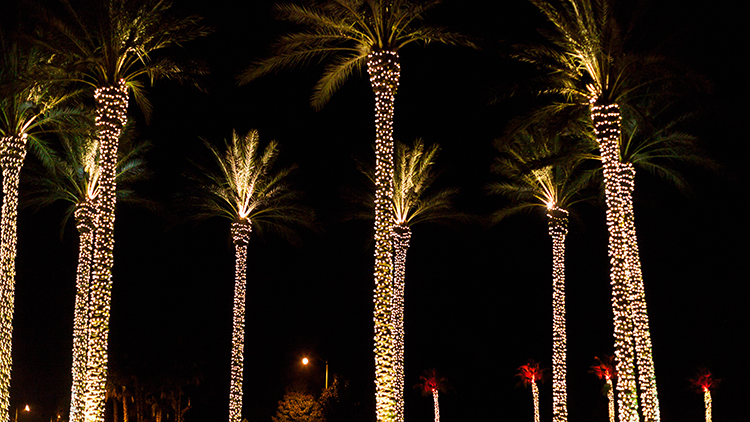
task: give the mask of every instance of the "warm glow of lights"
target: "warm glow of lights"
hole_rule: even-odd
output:
[[[704,397],[705,417],[706,422],[712,422],[712,403],[711,390],[717,386],[721,380],[713,377],[710,371],[704,369],[699,372],[698,376],[694,379],[690,379],[690,382],[702,392]]]
[[[610,235],[609,250],[611,269],[612,300],[614,319],[615,352],[618,377],[617,387],[620,422],[636,422],[639,418],[635,371],[638,367],[638,385],[645,422],[660,422],[660,416],[644,287],[635,231],[632,195],[634,189],[635,171],[632,163],[623,163],[620,159],[620,112],[617,103],[591,106],[591,116],[601,153],[604,172],[607,213],[607,223]]]
[[[306,357],[302,359],[302,361],[303,365],[307,365],[309,362],[308,357],[307,359]]]
[[[434,404],[434,422],[439,422],[440,418],[439,407],[439,391],[441,390],[445,391],[444,378],[440,377],[435,369],[426,370],[420,377],[421,382],[417,386],[421,386],[422,394],[425,395],[432,395]]]
[[[0,222],[0,369],[0,422],[7,422],[9,418],[9,394],[12,366],[12,340],[15,288],[15,261],[17,249],[17,221],[19,176],[26,152],[27,134],[17,135],[0,138],[0,166],[2,170],[2,180],[3,198]]]
[[[28,404],[26,405],[25,406],[24,411],[29,412],[30,410],[30,408]]]
[[[568,232],[567,226],[568,222],[568,212],[561,208],[555,207],[553,203],[548,212],[549,233],[552,238],[553,260],[553,272],[552,276],[553,282],[553,347],[552,365],[553,379],[553,422],[567,422],[567,399],[566,376],[567,367],[566,334],[565,285],[565,239]]]
[[[247,256],[247,245],[249,241],[252,229],[251,220],[240,219],[232,223],[231,233],[235,248],[235,287],[234,296],[231,364],[229,415],[229,422],[241,422],[242,418],[243,386],[244,349],[245,312],[246,290]]]
[[[394,254],[394,271],[393,294],[391,306],[393,345],[394,402],[397,422],[403,421],[404,417],[404,306],[405,272],[406,258],[411,236],[411,229],[405,225],[395,225],[393,230]]]
[[[595,374],[600,379],[604,379],[606,383],[606,388],[608,401],[609,419],[610,422],[615,422],[615,416],[616,418],[615,409],[614,388],[612,380],[616,376],[615,367],[614,356],[606,356],[603,361],[596,357],[597,364],[592,366],[590,372]]]
[[[376,162],[375,171],[375,255],[373,311],[376,397],[376,420],[380,422],[395,419],[394,396],[393,351],[391,308],[393,270],[391,237],[393,222],[392,198],[393,194],[393,155],[394,151],[393,128],[394,102],[400,76],[399,57],[397,53],[388,51],[379,51],[368,54],[367,65],[371,84],[375,97]]]
[[[530,359],[528,363],[523,365],[518,368],[519,372],[515,375],[521,378],[521,383],[525,386],[531,386],[532,390],[534,409],[534,422],[540,422],[539,405],[539,392],[537,382],[543,379],[543,376],[545,369],[540,369],[539,364]]]
[[[107,353],[112,283],[112,270],[114,262],[114,231],[116,196],[116,176],[117,154],[120,135],[127,120],[128,90],[124,80],[120,80],[117,84],[98,88],[95,92],[96,112],[95,123],[100,150],[100,164],[101,172],[99,177],[100,191],[96,198],[96,228],[94,232],[90,295],[88,313],[89,317],[84,420],[88,422],[103,422],[106,397],[106,385],[108,365],[108,357]]]

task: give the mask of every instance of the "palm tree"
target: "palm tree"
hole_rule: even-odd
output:
[[[120,134],[127,120],[128,99],[131,94],[147,115],[152,107],[144,95],[144,84],[141,78],[147,77],[152,81],[159,78],[185,79],[190,75],[186,69],[172,60],[158,56],[159,51],[206,34],[205,30],[197,26],[198,17],[176,18],[169,15],[170,2],[159,0],[83,1],[60,0],[66,16],[59,16],[49,13],[44,18],[51,31],[40,44],[64,60],[61,64],[69,74],[69,79],[85,84],[93,88],[96,108],[96,127],[100,153],[101,173],[99,177],[100,191],[94,204],[96,212],[93,253],[92,292],[90,305],[89,346],[87,369],[85,417],[86,421],[103,421],[108,360],[107,349],[113,263],[117,151]],[[71,422],[79,422],[83,419],[77,414],[71,417]]]
[[[557,112],[573,108],[588,109],[594,132],[601,154],[605,188],[609,242],[615,346],[618,376],[617,386],[622,422],[638,421],[638,402],[636,378],[636,366],[643,414],[646,421],[660,421],[660,416],[645,298],[637,275],[641,273],[634,232],[632,197],[635,175],[634,164],[622,161],[621,123],[621,109],[634,94],[655,82],[642,75],[656,63],[652,57],[642,58],[623,53],[620,32],[612,15],[609,0],[565,0],[553,3],[547,0],[530,0],[552,23],[554,30],[548,39],[552,45],[527,48],[522,55],[525,59],[543,67],[553,76],[555,85],[546,91],[563,95],[568,101],[551,105],[547,110]]]
[[[205,142],[219,167],[219,171],[208,171],[202,185],[204,196],[197,218],[221,216],[232,220],[231,233],[235,249],[235,287],[234,294],[229,417],[230,422],[241,422],[245,313],[247,247],[253,226],[260,228],[265,226],[285,231],[289,224],[310,224],[311,214],[295,202],[296,194],[289,187],[286,180],[292,169],[288,168],[274,172],[272,167],[278,155],[278,145],[274,140],[261,149],[257,130],[250,130],[243,138],[233,132],[231,140],[224,143],[226,151],[222,151]]]
[[[597,357],[595,357],[597,364],[592,366],[589,372],[593,373],[600,379],[605,379],[605,384],[602,389],[602,393],[608,398],[609,422],[615,422],[615,405],[612,379],[616,376],[614,356],[610,355],[605,355],[605,359],[603,361]]]
[[[439,375],[435,369],[431,369],[429,370],[425,370],[421,376],[420,374],[420,383],[415,386],[415,387],[420,389],[423,396],[432,395],[434,404],[434,422],[440,422],[439,403],[439,392],[445,393],[447,390],[447,385],[445,379]]]
[[[395,418],[392,366],[393,358],[390,307],[392,294],[393,264],[391,237],[393,222],[392,208],[393,184],[393,122],[395,97],[400,77],[400,62],[399,53],[402,47],[414,43],[440,42],[450,44],[471,44],[463,37],[424,23],[422,19],[426,11],[436,5],[439,0],[428,0],[419,4],[406,0],[330,0],[321,4],[307,4],[303,6],[287,4],[277,6],[281,18],[307,27],[307,30],[283,36],[276,45],[275,55],[252,66],[240,76],[241,83],[246,83],[265,74],[306,63],[315,58],[333,57],[315,88],[312,100],[313,107],[320,108],[353,72],[366,66],[375,98],[375,133],[376,155],[375,173],[376,191],[375,195],[374,334],[376,399],[376,417],[379,422]]]
[[[37,173],[32,174],[32,183],[30,191],[25,196],[26,204],[41,207],[60,201],[69,203],[63,221],[63,228],[73,215],[79,235],[79,254],[76,279],[76,295],[74,311],[71,403],[70,414],[82,417],[85,404],[84,399],[86,376],[87,341],[89,317],[88,312],[90,304],[93,238],[95,227],[95,214],[94,205],[100,190],[99,182],[101,173],[98,143],[92,129],[89,133],[60,133],[60,143],[62,150],[58,153],[51,151],[47,154],[48,159],[41,161],[45,171],[41,174]],[[128,124],[121,135],[116,177],[118,202],[149,204],[146,200],[135,196],[131,187],[132,183],[142,180],[147,176],[143,155],[149,146],[148,142],[142,142],[137,145],[132,144],[134,133],[132,124]]]
[[[553,354],[552,358],[553,394],[553,420],[557,422],[567,421],[567,388],[566,384],[567,352],[565,297],[565,241],[567,234],[569,208],[576,203],[591,198],[584,194],[584,188],[589,185],[595,172],[594,170],[582,170],[581,164],[590,157],[588,140],[572,140],[558,136],[547,136],[543,130],[530,128],[518,132],[511,141],[499,144],[501,155],[493,167],[494,171],[504,176],[508,180],[490,185],[490,192],[505,196],[513,201],[510,205],[496,212],[494,218],[498,221],[510,215],[537,208],[544,208],[547,214],[553,254],[552,276],[553,282]],[[578,150],[566,151],[561,150],[573,144]]]
[[[690,381],[694,387],[704,394],[705,417],[706,422],[712,422],[712,403],[711,390],[717,387],[717,386],[721,380],[714,378],[710,371],[702,369],[694,379],[690,379]]]
[[[1,27],[0,32],[0,165],[2,171],[2,184],[3,196],[0,223],[0,413],[0,422],[7,422],[9,418],[9,392],[12,364],[11,354],[15,288],[15,270],[19,176],[26,156],[28,143],[37,154],[44,151],[38,147],[44,142],[38,136],[54,124],[61,123],[77,112],[59,106],[69,97],[59,92],[43,65],[46,58],[39,50],[22,44],[12,38],[7,28]]]
[[[543,381],[544,375],[546,368],[539,368],[539,364],[532,359],[529,359],[528,363],[519,367],[516,375],[522,379],[519,383],[525,387],[531,385],[534,405],[534,417],[535,422],[540,422],[539,405],[539,392],[537,384],[538,381]]]

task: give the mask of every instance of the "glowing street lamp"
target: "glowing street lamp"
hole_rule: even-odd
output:
[[[322,360],[324,359],[316,358],[318,359],[324,362],[325,362],[325,387],[327,390],[328,386],[328,364],[327,360]],[[302,362],[303,365],[307,365],[310,361],[307,357],[303,357]]]

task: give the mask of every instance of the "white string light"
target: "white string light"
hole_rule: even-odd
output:
[[[251,220],[243,219],[232,222],[231,233],[235,249],[235,286],[233,308],[233,319],[231,365],[229,416],[229,422],[241,422],[242,418],[243,390],[244,344],[245,316],[247,257],[247,247],[252,229]]]
[[[568,231],[567,227],[568,221],[568,211],[558,207],[551,202],[548,206],[548,215],[549,233],[552,238],[553,262],[553,354],[552,358],[553,390],[553,422],[566,422],[568,414],[567,410],[566,367],[566,321],[565,298],[565,241]]]
[[[411,236],[411,229],[405,224],[396,224],[393,231],[394,253],[394,273],[393,294],[391,306],[391,313],[394,345],[393,350],[394,396],[395,416],[396,422],[402,422],[404,418],[404,306],[405,270],[406,258]]]

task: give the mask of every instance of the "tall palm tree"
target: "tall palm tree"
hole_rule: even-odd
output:
[[[704,394],[705,418],[706,422],[712,422],[712,403],[711,390],[717,387],[717,386],[721,380],[714,378],[710,371],[703,369],[697,375],[694,379],[690,379],[691,384]]]
[[[612,379],[616,376],[614,356],[609,356],[605,355],[604,361],[595,356],[595,359],[597,363],[591,367],[590,372],[595,374],[599,379],[604,379],[605,383],[602,389],[602,393],[608,398],[609,422],[615,422],[615,403]]]
[[[447,387],[445,379],[434,369],[429,370],[425,370],[421,376],[420,374],[420,383],[415,386],[415,387],[419,388],[423,396],[432,395],[434,404],[434,422],[440,422],[439,401],[439,392],[447,392]]]
[[[284,231],[289,229],[288,224],[310,224],[311,214],[296,203],[296,193],[290,189],[286,180],[292,168],[274,171],[272,167],[278,155],[278,144],[273,140],[262,150],[257,130],[251,130],[242,138],[233,132],[231,140],[225,142],[225,150],[219,150],[206,142],[220,170],[206,172],[206,179],[202,182],[203,200],[197,216],[201,218],[220,216],[232,220],[231,233],[235,249],[235,276],[229,408],[229,422],[241,422],[243,393],[242,389],[243,373],[247,248],[253,226],[257,228],[267,227]]]
[[[77,418],[82,418],[85,404],[84,397],[88,342],[87,341],[89,317],[88,313],[91,290],[92,255],[95,214],[94,205],[100,190],[99,182],[101,173],[98,142],[92,130],[87,133],[66,132],[59,135],[61,151],[48,153],[48,159],[43,161],[44,173],[31,173],[31,186],[24,198],[27,205],[42,207],[60,201],[69,203],[63,221],[63,229],[72,215],[79,234],[79,254],[76,278],[76,296],[74,308],[72,379],[70,414]],[[144,142],[134,145],[132,141],[134,133],[132,124],[128,124],[121,135],[116,177],[118,202],[135,203],[148,206],[150,202],[134,195],[132,184],[144,179],[148,175],[143,157],[150,143]]]
[[[534,407],[534,418],[535,422],[540,422],[539,405],[539,392],[537,384],[538,381],[543,381],[546,368],[540,368],[538,363],[531,358],[527,363],[519,367],[516,375],[522,380],[518,383],[526,387],[530,385],[532,388]]]
[[[504,176],[508,180],[490,185],[490,191],[512,200],[511,204],[495,213],[496,221],[513,214],[537,208],[544,208],[547,214],[553,254],[552,276],[553,282],[553,351],[552,355],[553,399],[553,422],[563,422],[567,420],[567,351],[565,296],[565,240],[567,235],[569,208],[576,203],[589,199],[584,190],[595,174],[595,170],[582,170],[581,164],[590,156],[588,139],[572,141],[561,136],[547,136],[543,130],[531,128],[519,131],[511,141],[499,144],[501,154],[493,167],[494,171]],[[562,148],[574,144],[577,149],[563,152]]]
[[[641,273],[634,232],[632,197],[635,175],[633,164],[622,160],[621,126],[621,109],[638,93],[654,82],[646,71],[659,61],[651,57],[639,57],[625,53],[620,32],[612,14],[609,0],[531,0],[554,26],[549,39],[551,45],[526,48],[522,57],[548,70],[556,85],[546,91],[563,95],[567,101],[552,105],[548,110],[561,111],[573,107],[588,110],[601,155],[604,177],[610,257],[615,349],[618,377],[617,383],[618,399],[622,404],[619,409],[622,422],[638,421],[638,389],[645,421],[660,421],[660,416],[645,297],[641,292],[642,284],[637,275]]]
[[[77,113],[73,110],[60,107],[67,98],[52,81],[52,76],[42,64],[47,58],[37,49],[18,42],[11,34],[9,28],[0,27],[0,167],[2,171],[2,187],[3,195],[0,227],[0,422],[7,422],[9,418],[9,392],[12,364],[11,354],[15,287],[15,270],[19,175],[25,159],[28,145],[37,153],[42,153],[40,134],[51,125],[64,122],[67,118]]]
[[[393,360],[390,307],[393,273],[393,253],[390,240],[393,223],[392,207],[393,185],[393,122],[395,97],[400,77],[400,51],[402,47],[414,43],[440,42],[450,44],[470,44],[464,37],[424,23],[425,12],[437,4],[440,0],[430,0],[420,3],[404,0],[330,0],[322,3],[309,3],[305,5],[282,4],[277,7],[281,18],[305,26],[307,30],[283,36],[276,45],[274,55],[253,65],[240,76],[241,83],[246,83],[265,74],[306,63],[315,58],[333,58],[315,88],[311,103],[317,108],[321,107],[355,70],[360,70],[366,66],[375,98],[375,132],[376,154],[375,174],[376,190],[375,198],[374,333],[376,399],[376,418],[378,422],[395,418],[392,365]]]
[[[151,80],[162,78],[185,80],[191,72],[174,61],[158,55],[160,51],[205,34],[205,29],[198,27],[198,17],[175,18],[169,14],[171,2],[160,0],[82,1],[60,0],[62,13],[58,15],[47,12],[45,19],[50,31],[40,43],[61,58],[69,79],[80,82],[94,89],[97,136],[100,150],[101,173],[99,177],[100,191],[94,204],[96,212],[93,253],[92,290],[90,305],[89,348],[87,368],[85,420],[103,422],[108,360],[107,349],[112,280],[116,191],[116,170],[118,142],[122,130],[127,120],[128,101],[131,94],[147,115],[151,107],[144,94],[144,78]],[[82,421],[79,417],[72,422]]]

